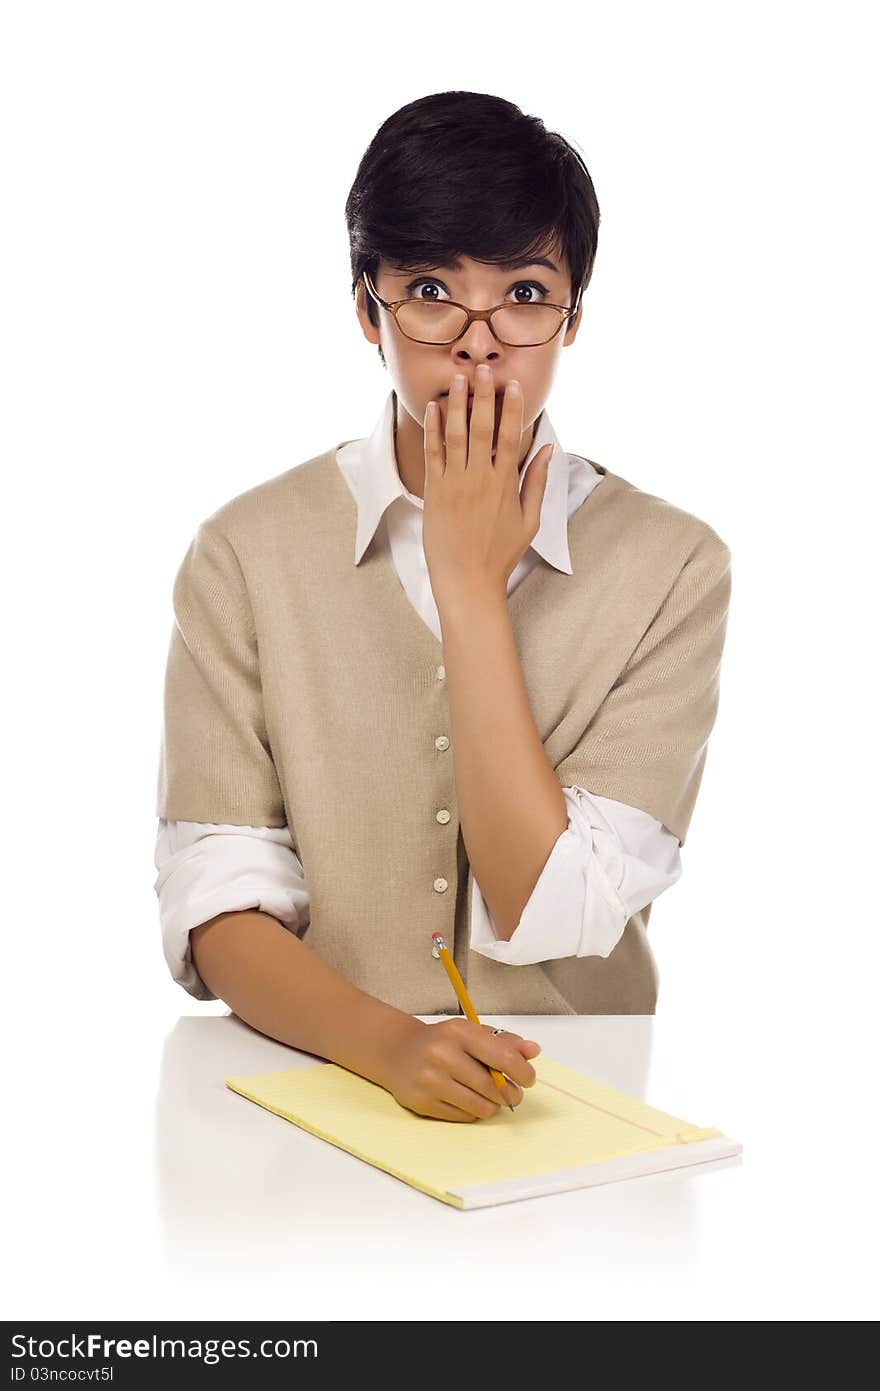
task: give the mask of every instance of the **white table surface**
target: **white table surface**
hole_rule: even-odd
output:
[[[86,1050],[81,1032],[51,1078],[25,1077],[30,1089],[19,1108],[22,1169],[9,1220],[14,1273],[6,1299],[6,1317],[419,1319],[440,1307],[451,1318],[580,1319],[858,1318],[876,1315],[872,1259],[857,1256],[873,1198],[875,1159],[848,1164],[833,1134],[817,1140],[805,1109],[816,1089],[806,1074],[787,1088],[784,1065],[768,1087],[758,1087],[753,1069],[739,1064],[736,1042],[644,1016],[485,1018],[539,1041],[545,1054],[699,1125],[712,1125],[744,1144],[742,1156],[706,1165],[467,1212],[443,1204],[231,1092],[224,1078],[315,1061],[260,1034],[231,1014],[178,1017],[151,1043],[137,1009],[126,1026],[114,1026],[115,1047]]]

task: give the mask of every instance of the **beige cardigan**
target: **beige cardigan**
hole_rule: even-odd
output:
[[[469,866],[458,820],[442,645],[412,607],[385,554],[371,544],[355,565],[356,504],[336,462],[336,447],[235,497],[200,524],[175,577],[156,814],[169,819],[289,827],[311,894],[309,923],[302,935],[306,944],[359,988],[411,1014],[460,1013],[443,966],[431,954],[431,932],[442,930],[479,1013],[654,1013],[659,977],[646,934],[650,904],[630,919],[613,953],[512,967],[469,951]],[[719,675],[730,595],[730,550],[706,523],[596,465],[605,478],[569,520],[570,576],[541,561],[509,597],[509,610],[536,725],[559,781],[639,807],[663,822],[684,843],[700,784],[719,697]]]

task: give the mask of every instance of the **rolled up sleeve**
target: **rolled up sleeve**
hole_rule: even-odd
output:
[[[610,956],[631,916],[651,902],[680,878],[682,870],[678,837],[647,813],[574,785],[563,788],[570,823],[557,840],[509,941],[498,940],[490,911],[474,877],[471,884],[471,948],[490,959],[512,965],[525,965],[563,957]]]
[[[202,980],[192,959],[190,931],[219,913],[254,909],[270,914],[299,935],[309,923],[309,892],[288,826],[270,827],[176,821],[159,819],[154,860],[158,873],[153,886],[158,897],[163,950],[172,977],[194,998],[208,1001],[216,999]]]

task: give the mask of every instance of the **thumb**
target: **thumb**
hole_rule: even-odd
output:
[[[528,525],[537,531],[540,520],[540,513],[547,480],[549,465],[553,450],[553,444],[548,444],[541,449],[528,466],[520,495],[523,513]]]

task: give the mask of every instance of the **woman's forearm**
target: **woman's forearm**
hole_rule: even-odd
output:
[[[190,934],[194,964],[208,988],[248,1024],[272,1038],[327,1059],[384,1086],[390,1060],[403,1039],[424,1023],[356,988],[271,915],[255,910],[223,913],[194,928]]]

